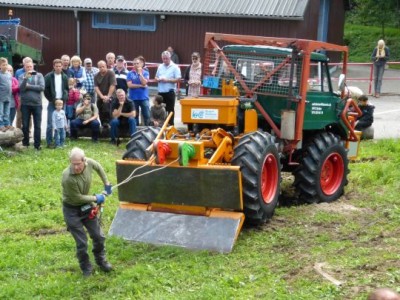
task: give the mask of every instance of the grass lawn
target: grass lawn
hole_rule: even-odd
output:
[[[378,27],[370,26],[355,25],[346,23],[345,26],[344,39],[345,45],[349,46],[349,62],[370,62],[373,49],[375,48],[378,40],[383,38],[386,44],[390,49],[390,61],[395,62],[400,61],[400,28],[385,28],[385,36],[382,38],[382,28]],[[392,65],[391,67],[399,68],[399,66]]]
[[[0,153],[0,299],[365,299],[369,292],[378,287],[391,287],[400,291],[400,142],[396,140],[362,141],[360,158],[350,165],[349,184],[343,197],[338,201],[330,204],[306,205],[287,205],[278,207],[272,220],[260,228],[244,228],[231,254],[218,254],[205,251],[190,251],[173,247],[160,247],[144,244],[130,243],[115,237],[107,238],[108,258],[116,270],[106,275],[97,269],[94,275],[86,280],[82,277],[75,255],[75,245],[70,234],[66,231],[61,210],[61,173],[68,164],[68,151],[75,145],[83,148],[88,156],[101,162],[112,183],[116,183],[115,160],[122,156],[123,147],[113,147],[104,141],[94,145],[89,141],[84,140],[68,144],[65,149],[55,150],[45,149],[39,152],[30,149],[21,153]],[[116,191],[107,201],[103,216],[104,229],[107,233],[118,206],[118,199]],[[317,266],[342,284],[337,286],[316,271]],[[100,179],[95,177],[92,193],[100,192],[103,188]],[[292,177],[285,173],[283,185],[289,187]]]

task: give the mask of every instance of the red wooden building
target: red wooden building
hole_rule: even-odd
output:
[[[50,71],[52,60],[64,54],[72,55],[77,54],[82,58],[91,57],[95,62],[105,58],[106,53],[111,52],[124,55],[128,61],[141,53],[149,62],[159,62],[161,52],[171,45],[175,48],[181,63],[189,63],[191,52],[196,51],[203,52],[204,32],[216,32],[268,36],[293,37],[320,40],[343,45],[345,10],[349,8],[349,1],[337,0],[187,0],[142,1],[134,0],[118,0],[110,1],[98,0],[90,1],[68,0],[42,0],[38,1],[22,0],[12,0],[10,1],[0,1],[0,19],[7,19],[9,9],[13,9],[14,17],[21,19],[21,24],[45,35],[50,39],[45,41],[43,54],[45,65],[39,68],[43,72]]]

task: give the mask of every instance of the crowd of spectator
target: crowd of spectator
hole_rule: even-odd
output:
[[[97,62],[97,67],[93,66],[92,59],[88,57],[82,60],[77,54],[70,58],[67,54],[53,60],[53,70],[44,75],[34,69],[34,64],[31,58],[25,57],[22,62],[22,67],[13,74],[12,67],[5,58],[0,58],[0,132],[14,130],[13,123],[16,117],[15,126],[23,130],[23,147],[28,148],[30,144],[31,124],[33,119],[33,145],[36,150],[41,150],[42,93],[48,101],[47,111],[46,143],[48,148],[54,148],[63,147],[67,136],[72,140],[79,138],[79,131],[88,128],[91,132],[92,141],[96,143],[102,131],[108,132],[111,144],[118,145],[120,141],[119,137],[121,130],[133,136],[140,121],[143,126],[162,126],[168,112],[174,112],[176,93],[176,84],[182,78],[180,69],[173,61],[179,62],[179,58],[170,46],[161,55],[162,62],[156,71],[155,80],[158,84],[158,95],[154,97],[153,104],[151,108],[148,85],[150,78],[150,74],[143,56],[138,56],[133,59],[133,67],[128,71],[125,56],[107,52],[105,59]],[[174,125],[174,116],[169,123]]]

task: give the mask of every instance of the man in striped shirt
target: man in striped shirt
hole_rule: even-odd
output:
[[[84,63],[84,65],[86,73],[86,81],[83,86],[88,94],[90,94],[91,98],[91,103],[95,104],[96,100],[96,95],[94,85],[94,77],[99,71],[98,67],[93,67],[91,58],[85,58]]]

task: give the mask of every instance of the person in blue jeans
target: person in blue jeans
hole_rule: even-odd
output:
[[[136,115],[135,106],[132,101],[128,100],[125,93],[121,88],[116,91],[117,98],[113,100],[111,110],[112,108],[112,119],[110,123],[111,130],[110,135],[111,133],[111,143],[114,144],[119,145],[119,128],[129,126],[129,133],[131,137],[136,131],[136,122],[135,117]]]
[[[48,101],[47,112],[47,121],[46,136],[47,148],[54,148],[53,141],[53,137],[52,116],[55,109],[55,99],[61,99],[65,104],[68,99],[68,78],[66,74],[62,70],[62,61],[59,59],[54,59],[53,62],[53,71],[50,72],[44,77],[45,83],[44,95]]]
[[[8,59],[1,57],[0,60],[0,131],[4,132],[11,129],[10,118],[10,104],[12,100],[13,102],[12,95],[12,75],[7,71],[8,63]]]
[[[63,100],[59,99],[55,100],[55,109],[52,115],[52,125],[54,132],[55,147],[57,148],[64,147],[64,145],[66,133],[67,122],[65,112],[63,109]]]
[[[22,129],[24,137],[22,143],[24,147],[29,147],[29,127],[30,117],[33,116],[34,130],[34,148],[37,150],[41,150],[41,133],[42,111],[42,99],[41,92],[43,92],[45,87],[45,83],[43,75],[40,73],[33,70],[33,63],[25,63],[25,73],[19,77],[19,81],[21,102],[22,124],[23,123]]]
[[[128,73],[127,78],[127,82],[129,90],[129,99],[133,101],[135,106],[136,112],[136,125],[139,125],[139,116],[140,114],[139,107],[143,116],[143,122],[145,126],[148,126],[150,121],[150,114],[149,93],[147,84],[149,79],[149,72],[144,66],[144,62],[140,57],[136,57],[133,61],[134,66],[132,70]]]
[[[375,47],[371,56],[371,60],[373,61],[374,67],[374,92],[373,96],[377,98],[379,98],[380,97],[382,81],[386,63],[389,59],[390,55],[390,51],[383,40],[379,40],[376,47]]]
[[[91,102],[92,99],[90,94],[86,93],[83,97],[82,102],[77,106],[76,111],[76,118],[71,121],[70,127],[71,133],[71,139],[78,139],[78,129],[87,127],[91,129],[92,133],[92,142],[97,143],[99,135],[100,129],[100,123],[98,119],[99,115],[97,106]]]

